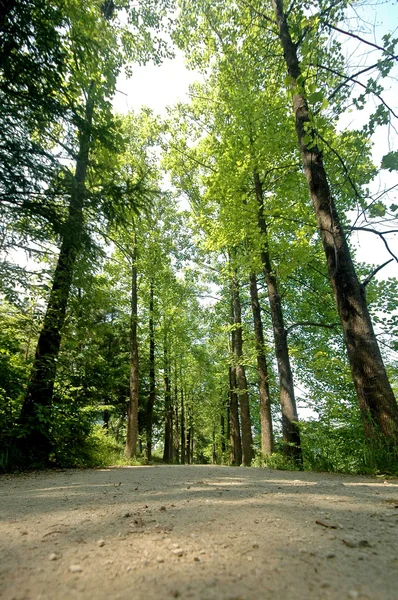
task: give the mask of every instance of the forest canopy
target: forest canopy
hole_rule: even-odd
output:
[[[395,174],[398,169],[396,85],[398,36],[370,20],[364,2],[335,1],[183,0],[105,0],[5,0],[0,15],[0,470],[61,466],[91,466],[129,462],[206,463],[351,472],[397,472],[398,466],[398,311],[396,270],[398,258],[393,239],[398,229]],[[198,74],[187,95],[160,115],[147,106],[121,115],[113,108],[119,82],[140,66],[168,62],[182,52],[186,66]],[[358,235],[370,248],[365,261],[357,248]],[[371,252],[376,239],[382,244],[383,254]],[[381,158],[375,161],[375,143]]]

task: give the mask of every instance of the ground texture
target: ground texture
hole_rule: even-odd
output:
[[[349,599],[396,600],[398,596],[398,481],[357,477],[212,466],[149,466],[95,470],[69,470],[0,478],[0,598],[7,600],[103,600],[161,600],[171,598],[210,600]]]

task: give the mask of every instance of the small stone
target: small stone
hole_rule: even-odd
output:
[[[122,516],[124,518],[128,518],[132,516],[131,513],[132,512],[127,511],[123,513]]]
[[[165,561],[161,556],[157,556],[156,558],[156,562],[160,563],[164,563]]]
[[[253,550],[254,549],[258,549],[259,548],[259,544],[255,543],[252,545]]]
[[[72,573],[79,573],[83,571],[82,567],[79,565],[72,565],[69,567],[69,571]]]
[[[329,552],[326,556],[327,559],[332,559],[336,557],[336,554],[332,552]]]
[[[206,551],[202,549],[202,550],[199,551],[199,554],[202,555],[206,554]]]
[[[97,541],[97,546],[99,547],[103,547],[105,545],[105,541],[102,539],[101,539]]]
[[[51,553],[48,557],[48,558],[50,561],[54,561],[58,560],[59,556],[59,555],[55,553]]]
[[[172,553],[177,556],[181,557],[184,553],[182,549],[181,548],[177,548],[173,550]]]
[[[161,506],[159,510],[160,511],[162,511],[163,512],[167,510],[165,506]]]
[[[195,562],[200,562],[200,558],[197,556],[195,556],[194,559]]]
[[[250,563],[251,562],[253,561],[253,557],[249,555],[248,557],[247,555],[247,559]]]
[[[342,540],[345,545],[351,548],[354,548],[358,546],[358,544],[354,539],[350,538],[346,538]]]

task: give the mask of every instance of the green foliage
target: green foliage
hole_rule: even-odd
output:
[[[296,462],[283,455],[283,452],[276,452],[269,455],[264,455],[260,452],[257,452],[256,456],[253,461],[251,466],[256,467],[262,468],[266,468],[278,470],[295,471],[301,470]]]
[[[393,170],[397,171],[398,169],[398,152],[393,151],[383,156],[381,164],[381,168],[384,169],[389,170],[391,173]]]

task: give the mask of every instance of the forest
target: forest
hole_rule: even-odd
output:
[[[0,16],[0,471],[36,468],[144,464],[217,464],[359,473],[398,473],[398,341],[397,254],[396,148],[398,35],[388,25],[366,20],[366,2],[351,0],[84,0],[2,0]],[[198,76],[187,95],[160,115],[148,107],[122,114],[113,109],[120,78],[133,76],[136,67],[169,61],[177,52]],[[381,140],[381,159],[374,159],[375,139]],[[358,238],[367,248],[366,261],[358,250]],[[382,254],[372,251],[380,243]]]

